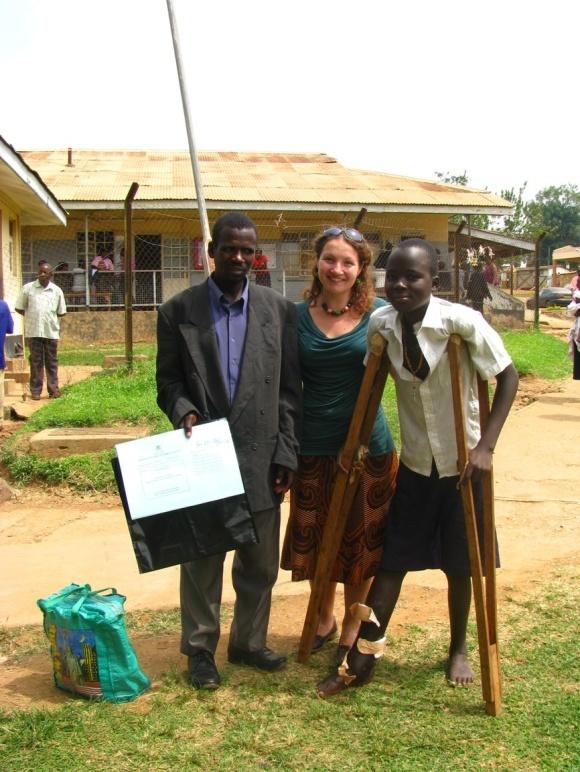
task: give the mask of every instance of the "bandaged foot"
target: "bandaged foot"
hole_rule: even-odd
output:
[[[361,686],[369,682],[373,678],[376,661],[383,657],[386,639],[384,636],[378,640],[374,641],[359,637],[338,668],[337,674],[332,674],[318,684],[317,689],[318,697],[327,698],[336,695],[350,686]],[[371,622],[378,627],[379,623],[371,608],[357,602],[350,607],[351,614],[362,621]]]

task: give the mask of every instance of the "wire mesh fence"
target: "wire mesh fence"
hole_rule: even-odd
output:
[[[125,300],[125,227],[123,210],[118,209],[87,212],[71,211],[66,227],[25,227],[22,231],[22,283],[35,279],[40,261],[47,261],[54,269],[54,280],[63,289],[69,310],[102,310],[123,308]],[[515,249],[508,258],[505,251],[498,255],[483,241],[464,236],[458,237],[449,228],[447,215],[410,212],[366,213],[360,227],[374,252],[374,278],[377,294],[384,293],[386,259],[394,244],[411,237],[422,237],[432,242],[438,251],[440,275],[439,294],[453,300],[466,300],[471,276],[478,269],[494,271],[486,274],[487,281],[508,291],[515,289],[513,269],[530,257]],[[201,228],[197,211],[147,209],[141,204],[133,212],[133,261],[129,268],[131,301],[135,309],[154,309],[178,292],[204,280]],[[311,281],[314,258],[313,243],[319,232],[332,225],[352,225],[360,212],[316,212],[296,211],[247,211],[257,227],[262,255],[251,274],[251,281],[270,286],[293,301],[300,300]],[[222,211],[209,211],[210,228]]]

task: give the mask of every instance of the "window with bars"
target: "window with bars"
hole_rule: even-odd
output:
[[[281,265],[289,275],[298,275],[309,269],[312,259],[312,243],[315,237],[314,232],[304,231],[298,232],[287,232],[283,234],[282,242],[277,245],[277,257],[281,256]]]
[[[84,231],[77,231],[76,248],[77,262],[80,260],[88,260],[88,264],[93,260],[95,256],[100,254],[113,255],[114,251],[114,233],[111,231],[89,231],[87,235]],[[86,253],[87,241],[88,243],[88,256]]]
[[[164,236],[162,242],[162,262],[164,277],[173,279],[188,278],[190,273],[192,257],[191,259],[192,246],[191,239],[187,238],[170,238]]]
[[[16,275],[16,265],[14,257],[15,253],[15,246],[17,229],[16,228],[16,220],[10,218],[9,223],[9,236],[8,249],[9,267],[9,271],[12,275]]]
[[[35,268],[33,264],[33,241],[27,240],[22,242],[21,249],[21,257],[22,273],[24,274],[33,273]]]

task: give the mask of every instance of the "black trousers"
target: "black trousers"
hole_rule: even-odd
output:
[[[44,371],[46,370],[47,387],[49,395],[53,395],[57,394],[59,390],[58,379],[58,361],[57,354],[58,340],[54,339],[40,338],[32,337],[34,338],[26,338],[26,343],[29,352],[30,374],[30,391],[33,396],[40,396],[42,390],[44,378]]]

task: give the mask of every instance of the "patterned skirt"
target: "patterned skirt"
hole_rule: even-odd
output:
[[[398,458],[396,450],[380,456],[367,457],[358,488],[347,521],[345,531],[331,580],[351,585],[360,584],[377,573],[381,559],[387,513],[394,493],[398,464]],[[292,572],[292,582],[314,578],[321,541],[331,497],[337,461],[332,457],[301,456],[291,492],[290,516],[283,545],[281,567]]]

